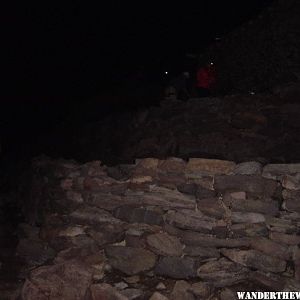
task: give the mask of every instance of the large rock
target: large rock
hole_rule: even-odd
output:
[[[162,216],[163,212],[158,209],[144,208],[140,208],[129,206],[123,206],[118,208],[117,208],[114,213],[115,217],[129,223],[142,223],[159,225],[163,223],[163,219]]]
[[[119,224],[123,223],[119,220],[115,218],[108,212],[99,208],[86,206],[82,208],[78,209],[70,214],[70,218],[75,222],[77,222],[80,224],[89,224],[91,225],[104,223],[115,224]]]
[[[294,249],[293,258],[295,273],[295,279],[299,281],[300,283],[300,250],[299,248],[295,248],[297,249]]]
[[[238,250],[228,249],[224,249],[220,252],[231,260],[244,266],[248,267],[267,272],[271,272],[276,273],[284,272],[286,268],[286,262],[283,260],[263,254],[264,253],[254,250]]]
[[[153,234],[148,236],[147,239],[147,243],[152,251],[159,255],[168,256],[181,256],[183,252],[182,249],[183,249],[183,245],[181,243],[179,239],[166,233],[156,233],[158,234]]]
[[[190,158],[187,164],[186,168],[186,172],[189,173],[203,175],[207,175],[228,174],[232,173],[236,165],[234,162],[213,159],[191,158]]]
[[[298,173],[294,175],[284,175],[282,178],[282,186],[287,189],[292,190],[300,190],[300,173]]]
[[[197,202],[197,206],[200,211],[209,216],[210,216],[214,217],[218,219],[223,218],[225,214],[225,210],[224,207],[217,198],[207,198],[203,199],[198,199]]]
[[[154,292],[150,298],[149,300],[169,300],[169,299],[160,293],[158,292]]]
[[[221,239],[204,235],[199,233],[193,232],[187,232],[189,231],[182,233],[182,242],[187,245],[194,246],[208,247],[225,248],[247,247],[251,244],[250,243],[249,239]]]
[[[299,245],[300,243],[300,236],[298,235],[292,235],[276,232],[270,232],[270,239],[276,242],[288,245]]]
[[[255,237],[259,236],[263,237],[267,237],[269,233],[267,226],[263,223],[241,223],[237,224],[233,224],[230,229],[231,231],[232,237],[236,238],[249,237]]]
[[[264,223],[266,220],[264,215],[263,214],[248,212],[232,212],[231,215],[231,219],[233,223]]]
[[[199,259],[218,258],[220,257],[220,253],[216,248],[206,247],[200,247],[186,246],[183,251],[185,255],[189,256],[196,257]]]
[[[157,264],[155,270],[154,269],[155,273],[156,274],[160,276],[165,276],[177,279],[186,279],[196,277],[196,273],[197,267],[196,262],[194,259],[186,257],[182,258],[178,257],[162,257]]]
[[[152,206],[157,206],[168,209],[173,208],[190,209],[194,209],[196,204],[195,197],[178,192],[178,191],[156,186],[151,186],[149,192],[145,192],[127,191],[125,197],[124,201],[138,201],[139,205]]]
[[[180,173],[184,172],[186,166],[186,162],[183,159],[179,158],[171,157],[165,160],[159,161],[158,165],[158,169],[161,171],[168,173]]]
[[[236,165],[236,166],[233,172],[234,174],[247,175],[260,175],[262,172],[262,165],[258,162],[252,161],[250,162],[244,162]]]
[[[91,285],[90,290],[90,300],[106,300],[104,299],[111,300],[130,300],[125,296],[123,295],[110,285],[106,283],[102,283],[100,284],[95,284]]]
[[[113,268],[117,269],[128,275],[132,275],[152,269],[154,267],[156,260],[156,256],[151,252],[147,250],[136,248],[120,246],[107,246],[105,249],[106,256],[108,257],[109,261]]]
[[[198,276],[203,280],[209,282],[216,287],[221,287],[228,286],[247,280],[249,271],[248,269],[225,258],[222,258],[216,261],[210,261],[200,266],[197,271]]]
[[[192,230],[206,233],[211,231],[212,229],[216,224],[216,220],[213,218],[206,216],[202,213],[200,211],[186,210],[182,210],[178,211],[170,211],[165,215],[166,222],[179,228],[184,229],[190,229]]]
[[[287,174],[291,174],[300,173],[300,163],[295,163],[297,164],[269,164],[264,167],[263,170],[262,176],[266,178],[274,179],[279,180],[285,175]]]
[[[212,291],[212,287],[208,284],[204,282],[200,281],[199,282],[193,283],[190,290],[191,290],[193,294],[201,299],[207,299],[210,295]]]
[[[83,195],[85,203],[90,206],[110,211],[112,211],[119,207],[126,205],[138,206],[140,204],[139,203],[138,199],[132,199],[128,198],[128,199],[121,196],[108,193],[100,193],[90,192],[88,193],[84,193]]]
[[[251,242],[251,247],[256,250],[260,251],[270,256],[273,256],[283,260],[289,260],[291,257],[291,253],[287,246],[277,243],[267,238],[261,237],[257,238],[253,238]]]
[[[288,211],[300,213],[300,191],[298,190],[289,190],[285,189],[287,190],[283,190],[282,194],[284,199],[283,205],[282,205],[284,209]]]
[[[277,187],[277,182],[269,179],[263,178],[261,176],[255,175],[250,176],[248,175],[230,175],[228,176],[222,175],[215,177],[215,182],[214,186],[216,190],[221,191],[244,191],[253,194],[261,196],[271,196],[275,194]]]
[[[69,263],[58,264],[56,265],[39,267],[31,272],[29,277],[25,282],[21,294],[22,300],[29,300],[38,299],[42,300],[53,299],[80,300],[85,298],[88,288],[92,282],[92,273],[83,265],[77,262],[67,262]]]
[[[176,281],[174,287],[170,296],[172,300],[180,300],[184,299],[189,300],[193,300],[195,299],[192,293],[191,292],[191,285],[187,282],[182,280],[180,281]]]
[[[237,193],[226,193],[224,199],[224,203],[234,211],[248,212],[252,212],[265,214],[270,215],[275,215],[278,213],[279,209],[279,203],[276,201],[269,199],[270,200],[263,199],[265,200],[260,200],[239,198],[233,195]]]
[[[91,228],[86,229],[86,233],[96,242],[98,246],[101,246],[112,243],[120,242],[125,239],[124,238],[125,234],[125,230],[124,226],[121,225],[123,224],[115,224],[113,223],[111,224],[106,223],[104,224],[94,226]]]
[[[256,271],[250,273],[249,279],[253,282],[260,285],[261,286],[266,289],[273,291],[282,291],[285,285],[285,279],[281,276],[267,272],[267,273],[260,271]]]

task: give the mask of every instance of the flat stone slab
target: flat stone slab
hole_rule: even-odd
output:
[[[209,247],[202,247],[190,246],[186,246],[183,251],[186,256],[189,256],[196,257],[199,259],[215,258],[219,258],[220,257],[220,253],[218,249]]]
[[[231,260],[244,266],[267,272],[280,273],[285,271],[286,267],[286,262],[283,260],[263,254],[264,253],[254,250],[238,250],[228,249],[224,249],[220,252]]]
[[[165,216],[165,218],[166,222],[179,228],[184,229],[190,229],[195,231],[204,232],[210,232],[216,224],[216,219],[206,216],[201,212],[200,211],[188,210],[183,210],[185,209],[178,211],[169,211]]]
[[[134,207],[130,206],[121,206],[114,211],[114,216],[117,218],[129,223],[144,223],[148,224],[159,225],[163,223],[162,212],[156,209]]]
[[[247,212],[252,212],[265,214],[270,215],[275,215],[278,213],[279,209],[279,204],[277,201],[273,200],[265,201],[266,200],[245,199],[241,199],[235,198],[231,196],[228,193],[224,198],[224,203],[234,211]]]
[[[118,219],[114,218],[110,213],[102,209],[100,209],[96,207],[92,207],[86,206],[87,207],[80,208],[70,214],[70,218],[75,222],[77,222],[80,224],[89,224],[91,225],[100,223],[121,224],[122,222]]]
[[[124,201],[138,201],[140,206],[157,206],[168,209],[175,208],[190,209],[194,209],[196,205],[196,201],[194,196],[190,195],[183,194],[178,191],[162,187],[154,186],[150,186],[150,191],[146,192],[127,191],[124,198]]]
[[[270,235],[270,239],[274,241],[282,244],[291,245],[291,246],[300,244],[300,235],[291,234],[287,234],[276,232],[271,232]]]
[[[186,172],[189,173],[197,173],[205,175],[229,174],[232,173],[235,168],[236,164],[234,162],[214,159],[213,159],[191,158],[190,158],[187,164],[186,168]]]
[[[156,233],[158,234],[153,234],[148,236],[147,239],[147,243],[152,251],[159,255],[168,256],[181,256],[183,252],[183,246],[178,238],[170,235],[166,233]]]
[[[128,275],[133,275],[149,270],[153,268],[156,262],[156,256],[151,252],[147,250],[136,248],[121,246],[107,246],[105,249],[105,253],[108,258],[110,265],[114,268],[119,270]]]
[[[223,257],[216,261],[210,261],[200,266],[197,271],[198,277],[205,281],[210,282],[213,286],[217,287],[221,287],[228,286],[247,280],[249,271],[248,269],[242,266]]]
[[[218,191],[243,191],[247,192],[251,194],[263,196],[273,196],[276,191],[278,185],[276,181],[264,178],[260,176],[256,175],[248,176],[250,175],[232,175],[224,176],[226,175],[215,176],[214,188]]]
[[[267,238],[261,237],[257,238],[253,238],[251,242],[251,247],[255,250],[260,251],[270,256],[276,257],[281,259],[284,260],[289,260],[291,257],[291,252],[287,246],[278,243]]]
[[[22,299],[26,300],[39,299],[84,299],[85,296],[89,287],[92,282],[92,273],[90,270],[80,263],[70,262],[48,266],[39,267],[31,272],[22,289],[21,294]]]
[[[250,243],[249,239],[221,239],[204,235],[199,233],[193,232],[184,232],[182,235],[182,239],[181,239],[184,244],[192,246],[210,247],[221,248],[230,248],[247,247],[251,244]]]
[[[251,161],[249,162],[244,162],[236,165],[235,169],[233,171],[234,174],[247,175],[260,175],[262,172],[262,166],[259,162]]]
[[[266,165],[263,169],[262,176],[266,178],[274,179],[279,180],[281,179],[283,175],[290,174],[300,173],[300,163],[295,163],[297,164],[270,164]]]
[[[237,238],[254,237],[267,237],[269,234],[268,228],[267,228],[266,224],[262,223],[236,223],[238,224],[234,224],[230,227],[233,237]]]
[[[232,212],[231,215],[231,219],[233,223],[264,223],[266,220],[264,215],[262,214],[250,212]]]
[[[156,275],[169,277],[177,279],[186,279],[196,277],[196,271],[197,269],[196,262],[194,259],[186,257],[181,258],[179,257],[162,257],[157,264],[154,271]]]

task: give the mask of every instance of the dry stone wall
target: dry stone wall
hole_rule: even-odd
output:
[[[25,280],[21,293],[21,300],[38,299],[173,299],[234,299],[235,291],[294,291],[300,289],[300,164],[271,164],[264,166],[257,162],[246,162],[238,164],[228,161],[210,159],[192,158],[187,161],[177,158],[162,160],[151,158],[137,160],[135,164],[106,167],[99,160],[80,165],[76,161],[53,160],[43,157],[35,160],[32,167],[31,184],[23,188],[29,193],[23,193],[23,209],[27,222],[20,225],[20,240],[17,252],[24,262],[23,273]]]

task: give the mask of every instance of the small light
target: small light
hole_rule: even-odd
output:
[[[211,61],[210,65],[214,65],[213,61],[212,63]]]
[[[168,71],[165,71],[166,76],[168,73]]]

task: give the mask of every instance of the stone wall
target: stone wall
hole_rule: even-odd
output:
[[[19,226],[20,240],[17,253],[24,262],[23,275],[26,279],[21,292],[21,299],[153,299],[235,299],[235,291],[291,291],[300,290],[300,235],[300,164],[271,164],[263,166],[257,162],[238,163],[211,159],[192,158],[187,161],[177,158],[162,160],[151,158],[137,160],[135,164],[106,167],[99,160],[80,165],[76,161],[53,160],[41,156],[33,162],[31,175],[26,177],[32,182],[24,186],[22,195],[23,211],[27,221]]]

